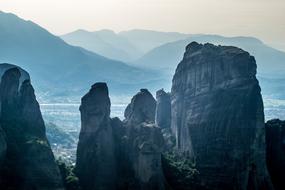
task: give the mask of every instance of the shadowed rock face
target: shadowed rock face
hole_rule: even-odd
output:
[[[105,189],[133,189],[140,190],[149,189],[151,190],[164,189],[164,180],[161,165],[161,154],[164,147],[163,138],[159,128],[154,125],[155,101],[151,94],[147,90],[143,90],[135,96],[125,112],[126,119],[123,123],[117,118],[110,118],[110,102],[107,85],[104,83],[97,83],[92,86],[90,91],[82,98],[82,102],[80,108],[82,124],[77,151],[77,156],[76,171],[81,185],[84,190]]]
[[[6,140],[5,133],[1,127],[0,128],[0,167],[1,169],[6,156],[7,146]]]
[[[76,171],[83,189],[88,190],[100,189],[102,190],[115,189],[116,183],[116,162],[114,145],[113,130],[111,125],[110,112],[110,102],[107,85],[104,83],[95,83],[88,93],[82,98],[80,108],[82,124],[77,151],[77,156]]]
[[[170,128],[171,122],[171,103],[170,94],[165,92],[162,88],[161,90],[157,91],[156,94],[156,98],[157,102],[156,109],[155,122],[158,127],[163,128]]]
[[[143,122],[154,122],[155,120],[156,101],[155,100],[151,94],[147,89],[141,89],[139,93],[138,93],[132,98],[131,102],[127,107],[124,113],[125,119],[126,117],[126,122],[131,125],[135,125],[139,124]]]
[[[125,111],[126,120],[124,121],[126,130],[128,152],[127,154],[130,161],[132,165],[132,172],[135,177],[135,189],[142,189],[140,190],[148,189],[153,190],[160,189],[164,189],[164,177],[161,165],[161,156],[164,146],[164,140],[162,134],[160,130],[154,123],[156,102],[152,95],[145,89],[143,89],[133,97],[131,102],[128,106]]]
[[[40,110],[39,105],[34,94],[34,90],[29,80],[28,75],[21,76],[22,72],[21,69],[12,66],[7,68],[7,64],[0,65],[0,69],[2,73],[2,77],[0,87],[0,92],[1,112],[0,116],[1,120],[1,126],[6,140],[7,148],[3,166],[1,169],[0,185],[1,189],[19,189],[28,190],[32,189],[47,190],[58,190],[63,189],[62,180],[48,141],[45,134],[45,127]],[[20,81],[24,78],[26,79],[22,82]]]
[[[266,137],[267,163],[268,169],[271,176],[272,182],[276,190],[284,190],[285,188],[285,183],[284,179],[285,171],[285,121],[281,121],[277,119],[273,120],[271,120],[266,123]]]
[[[195,161],[197,169],[200,173],[201,182],[205,188],[214,189],[270,189],[271,185],[266,167],[265,156],[265,140],[263,103],[258,82],[256,78],[256,66],[255,59],[246,52],[240,49],[234,47],[216,46],[209,44],[204,45],[193,42],[187,46],[183,59],[177,68],[174,76],[171,94],[172,98],[172,120],[171,127],[177,138],[177,147],[180,152],[189,156]]]

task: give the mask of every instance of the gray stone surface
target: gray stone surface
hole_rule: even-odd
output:
[[[158,127],[163,128],[170,128],[171,122],[171,103],[170,94],[165,92],[163,89],[156,91],[156,101],[157,99],[156,109],[155,122]]]
[[[174,75],[171,93],[172,99],[172,120],[171,127],[177,139],[177,148],[183,154],[189,156],[195,161],[196,167],[200,173],[201,183],[204,187],[212,190],[231,189],[268,189],[272,188],[269,176],[267,171],[265,157],[265,135],[264,122],[263,103],[258,82],[256,78],[256,66],[255,59],[248,53],[236,47],[216,46],[209,44],[204,45],[193,42],[187,46],[183,59],[179,64]]]
[[[116,167],[115,148],[110,116],[110,100],[106,83],[95,83],[88,93],[82,98],[80,108],[82,124],[77,151],[76,172],[79,178],[83,190],[93,190],[98,189],[103,190],[116,189]]]
[[[151,94],[147,89],[141,89],[132,99],[130,104],[127,107],[124,113],[125,119],[126,117],[126,122],[130,125],[135,125],[139,124],[143,122],[154,122],[155,120],[156,101]]]
[[[51,148],[45,134],[45,127],[38,103],[35,96],[33,88],[28,78],[22,82],[21,79],[28,77],[28,73],[22,76],[23,71],[17,67],[9,67],[7,70],[7,64],[0,65],[0,71],[5,70],[2,75],[1,84],[0,83],[1,126],[5,134],[7,146],[6,154],[3,167],[1,170],[0,185],[1,189],[10,189],[29,190],[33,189],[50,190],[59,190],[63,189],[62,179],[54,158]]]

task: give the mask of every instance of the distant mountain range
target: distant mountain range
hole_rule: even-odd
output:
[[[197,35],[172,32],[162,32],[146,30],[133,30],[116,33],[110,30],[103,30],[92,32],[80,30],[58,37],[50,33],[45,29],[30,21],[26,21],[12,14],[0,12],[0,62],[6,62],[18,65],[29,71],[37,92],[45,96],[60,96],[81,95],[88,89],[90,85],[97,81],[102,81],[107,82],[112,95],[129,95],[134,93],[140,88],[148,88],[152,91],[162,88],[170,89],[171,79],[176,67],[181,60],[186,47],[190,42],[195,41],[202,43],[211,43],[215,44],[237,46],[249,52],[257,59],[258,75],[265,96],[272,97],[285,98],[285,86],[283,83],[285,80],[285,53],[268,46],[258,39],[251,37],[228,37],[213,35],[197,34]]]
[[[160,76],[156,73],[147,69],[142,69],[131,66],[119,61],[115,61],[79,47],[71,46],[58,37],[53,35],[43,28],[36,24],[30,21],[26,21],[13,14],[0,12],[0,63],[11,63],[19,66],[27,70],[30,74],[37,92],[50,96],[81,95],[86,92],[90,85],[98,81],[106,81],[110,87],[111,93],[115,94],[119,94],[123,91],[131,94],[143,87],[157,89],[162,85],[163,81]]]
[[[195,41],[201,43],[212,43],[218,45],[226,45],[239,47],[247,51],[252,55],[255,56],[258,66],[258,74],[264,77],[273,77],[278,78],[283,76],[285,71],[285,52],[273,48],[265,44],[259,39],[252,37],[226,37],[217,35],[197,34],[187,34],[171,32],[163,32],[144,30],[133,30],[116,33],[110,30],[105,30],[90,32],[82,30],[80,30],[61,36],[61,38],[73,45],[77,45],[110,58],[124,61],[136,65],[140,67],[163,70],[170,74],[174,73],[176,66],[181,60],[186,47],[190,42]]]
[[[80,46],[86,49],[97,53],[103,56],[114,59],[126,62],[131,62],[141,57],[146,53],[156,47],[162,45],[166,43],[173,42],[178,40],[185,39],[191,35],[173,32],[161,32],[146,30],[135,30],[125,31],[117,33],[111,30],[102,30],[91,32],[81,29],[76,31],[60,36],[63,40],[72,45]]]
[[[258,69],[258,75],[265,77],[284,77],[285,69],[285,52],[283,52],[268,46],[261,41],[255,38],[251,37],[226,37],[215,35],[193,35],[187,39],[165,44],[155,48],[147,53],[139,59],[134,62],[137,65],[144,67],[148,67],[160,69],[163,69],[173,74],[177,65],[181,60],[185,51],[185,48],[190,42],[195,41],[201,43],[212,43],[218,45],[224,45],[235,46],[243,49],[247,51],[256,58]]]

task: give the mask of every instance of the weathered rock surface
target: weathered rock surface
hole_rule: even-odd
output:
[[[156,98],[157,102],[156,107],[155,122],[157,126],[163,129],[164,128],[170,128],[171,124],[171,103],[170,94],[165,92],[163,89],[156,91]]]
[[[160,129],[161,127],[161,131],[163,135],[165,144],[165,151],[172,151],[172,150],[175,146],[175,138],[172,132],[170,127],[171,125],[171,98],[170,93],[166,93],[163,89],[156,91],[156,98],[157,102],[156,106],[155,123]]]
[[[271,120],[266,123],[266,137],[267,163],[268,169],[271,176],[272,182],[276,190],[284,190],[285,188],[285,183],[284,179],[285,173],[285,121],[281,121],[277,119],[273,119],[275,120]]]
[[[82,124],[77,151],[76,171],[80,181],[83,190],[92,190],[99,189],[103,190],[116,189],[116,164],[114,139],[110,116],[110,102],[107,85],[104,83],[95,83],[90,90],[82,99],[80,108]]]
[[[149,91],[145,89],[140,89],[142,90],[133,97],[131,103],[127,107],[125,111],[126,121],[125,119],[126,135],[128,140],[127,144],[129,152],[128,153],[128,157],[132,164],[132,169],[136,179],[134,180],[137,182],[136,189],[164,189],[164,177],[161,165],[161,156],[164,146],[164,140],[160,129],[154,124],[155,118],[156,101],[155,100]]]
[[[30,82],[28,74],[23,70],[15,66],[6,64],[0,64],[0,71],[2,75],[0,87],[0,98],[1,106],[0,121],[6,141],[7,148],[3,166],[0,172],[0,185],[1,189],[10,189],[29,190],[33,189],[46,190],[59,190],[63,189],[62,180],[48,141],[45,134],[45,127],[38,103],[34,94],[34,90]]]
[[[138,93],[132,98],[131,102],[127,107],[124,113],[124,115],[126,119],[126,123],[130,125],[135,125],[139,124],[143,122],[153,122],[155,121],[156,101],[151,94],[147,89],[141,89],[139,93]]]
[[[3,162],[4,161],[6,156],[7,146],[6,140],[5,133],[1,127],[0,128],[0,168],[2,168]]]
[[[172,122],[171,127],[177,139],[177,147],[179,151],[193,159],[200,174],[201,184],[207,189],[216,190],[229,189],[271,189],[271,184],[266,167],[265,152],[265,133],[264,122],[263,103],[258,82],[256,78],[256,66],[255,59],[246,52],[240,49],[234,47],[216,46],[209,44],[204,45],[193,42],[187,46],[183,59],[177,68],[173,80],[173,84],[171,93],[172,97]]]
[[[141,90],[138,94],[133,97],[132,101],[125,112],[126,120],[123,122],[116,118],[110,118],[110,102],[107,85],[104,83],[95,83],[90,90],[82,99],[82,103],[80,107],[82,124],[77,153],[76,171],[81,185],[84,190],[103,189],[127,189],[140,190],[148,189],[153,190],[160,189],[164,189],[164,179],[161,166],[161,156],[164,146],[163,138],[160,130],[154,123],[156,101],[146,89]]]

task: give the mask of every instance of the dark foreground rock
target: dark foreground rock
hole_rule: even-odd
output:
[[[246,52],[240,49],[234,47],[216,46],[209,44],[204,45],[193,42],[187,46],[183,59],[177,68],[173,80],[173,84],[171,93],[172,99],[172,122],[171,127],[177,139],[177,148],[181,154],[188,156],[193,160],[199,173],[200,182],[204,189],[218,190],[225,189],[229,190],[234,189],[271,189],[272,187],[266,166],[265,153],[265,133],[264,122],[263,103],[258,82],[256,78],[256,66],[255,59]]]
[[[76,171],[81,185],[84,190],[107,189],[125,189],[142,190],[146,189],[155,190],[164,189],[164,178],[161,165],[161,156],[164,146],[163,137],[159,128],[155,126],[154,122],[156,101],[148,91],[144,89],[134,96],[131,103],[128,106],[125,112],[126,120],[123,122],[116,118],[110,118],[110,100],[108,94],[108,89],[106,83],[95,83],[90,90],[82,99],[82,103],[80,109],[81,113],[82,125],[78,147],[77,156]]]
[[[114,145],[113,130],[111,125],[110,112],[110,102],[107,85],[104,83],[95,83],[88,93],[82,98],[80,108],[82,125],[78,144],[77,153],[76,172],[79,178],[82,188],[86,190],[91,190],[96,189],[107,190],[116,188],[116,162]]]
[[[127,107],[124,113],[124,115],[126,119],[126,123],[129,125],[135,125],[139,124],[143,122],[154,122],[155,120],[156,101],[155,100],[151,94],[147,89],[141,89],[139,93],[138,93],[132,98],[131,102]]]
[[[285,121],[277,120],[279,119],[273,119],[275,120],[271,120],[266,123],[266,142],[267,148],[266,146],[267,154],[267,163],[269,172],[271,176],[272,182],[276,190],[284,190],[285,188],[285,182],[284,178],[285,174]]]
[[[45,127],[38,103],[35,96],[33,88],[30,82],[27,72],[15,66],[7,64],[0,64],[0,72],[2,75],[0,86],[0,98],[1,106],[0,121],[2,130],[0,130],[0,139],[5,139],[6,143],[6,149],[5,154],[1,151],[0,156],[2,158],[3,162],[0,173],[0,189],[34,190],[59,190],[63,189],[62,181],[59,170],[57,166],[50,146],[45,134]],[[0,144],[3,144],[4,140],[0,140]],[[1,150],[3,149],[1,145]]]
[[[156,99],[157,101],[155,118],[155,122],[157,126],[163,129],[168,128],[170,128],[171,124],[171,101],[170,94],[165,92],[163,89],[156,91]]]

